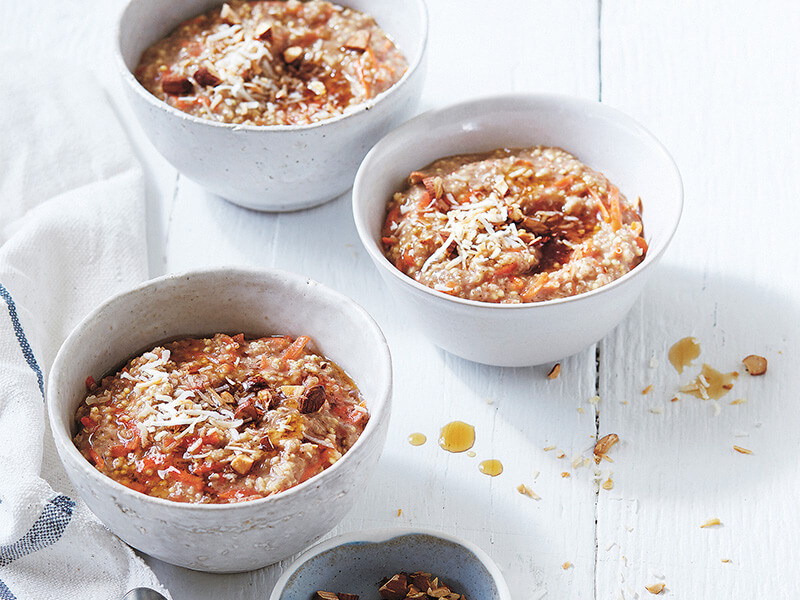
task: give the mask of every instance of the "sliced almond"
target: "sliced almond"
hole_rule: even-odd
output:
[[[519,493],[527,496],[535,500],[541,499],[539,495],[534,492],[531,488],[524,484],[519,484],[516,489]]]
[[[651,585],[645,586],[645,589],[652,594],[656,595],[661,593],[665,587],[665,583],[656,583]]]
[[[722,525],[720,519],[716,518],[711,518],[713,519],[709,519],[699,526],[702,528],[706,528],[714,526],[718,526]]]
[[[741,447],[737,445],[734,445],[733,448],[736,452],[738,452],[742,454],[752,455],[753,451],[746,448]]]
[[[758,355],[749,355],[742,360],[748,373],[753,376],[760,376],[767,372],[767,359]]]

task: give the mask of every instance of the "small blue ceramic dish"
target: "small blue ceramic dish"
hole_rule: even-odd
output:
[[[498,567],[486,553],[475,545],[440,532],[414,529],[384,529],[349,534],[329,539],[312,548],[299,557],[282,575],[270,596],[270,600],[310,600],[317,590],[355,594],[364,600],[379,598],[378,591],[381,581],[399,572],[425,571],[436,576],[455,592],[465,595],[469,600],[511,600],[509,589]]]

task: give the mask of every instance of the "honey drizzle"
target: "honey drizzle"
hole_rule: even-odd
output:
[[[480,472],[489,476],[494,477],[500,475],[503,471],[503,467],[502,463],[498,460],[495,459],[483,460],[479,465]]]
[[[475,439],[475,430],[473,426],[461,421],[454,421],[445,425],[440,432],[439,443],[440,447],[449,452],[458,453],[467,451],[474,445]]]
[[[674,344],[669,350],[668,357],[670,362],[680,375],[687,366],[691,365],[692,361],[699,357],[701,349],[699,344],[696,338],[690,336],[683,338]]]
[[[428,440],[424,434],[415,432],[408,436],[408,442],[413,446],[421,446]]]

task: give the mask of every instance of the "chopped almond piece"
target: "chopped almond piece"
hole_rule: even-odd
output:
[[[242,475],[246,474],[250,469],[254,462],[253,458],[245,455],[237,455],[231,462],[231,468],[238,473]]]
[[[222,80],[215,72],[206,67],[199,67],[195,73],[194,77],[198,84],[203,86],[214,87],[220,84]]]
[[[403,600],[406,596],[408,589],[407,577],[405,573],[398,573],[385,583],[379,590],[380,595],[383,600]]]
[[[721,524],[721,520],[717,518],[713,518],[706,521],[699,527],[704,528],[715,526],[720,526]]]
[[[162,78],[161,85],[163,93],[174,96],[186,95],[192,93],[194,87],[188,78],[184,77],[170,75],[166,75]]]
[[[645,587],[646,590],[652,594],[656,595],[661,593],[665,587],[665,583],[656,583]]]
[[[649,394],[651,390],[652,392],[653,386],[654,385],[650,384],[644,388],[641,393],[644,395]]]
[[[595,462],[599,463],[601,459],[605,458],[610,449],[620,440],[617,434],[611,433],[604,436],[595,444],[594,450]]]
[[[541,499],[539,495],[534,492],[531,488],[524,484],[519,484],[516,489],[520,494],[528,496],[533,499],[537,500]]]
[[[349,37],[343,46],[347,49],[362,51],[366,50],[368,46],[370,38],[370,32],[366,30],[359,30]]]
[[[561,365],[560,363],[556,363],[552,368],[548,374],[547,377],[549,379],[554,379],[558,377],[560,373],[561,369]]]
[[[561,475],[562,478],[569,478],[571,476],[569,472],[562,472]]]
[[[572,566],[571,562],[567,561],[562,564],[562,569],[566,570],[570,568]]]
[[[238,13],[234,10],[226,3],[221,6],[220,16],[225,22],[230,25],[237,24],[241,23],[241,19]]]
[[[302,48],[298,46],[291,46],[284,51],[283,56],[286,63],[290,63],[294,62],[301,57],[304,53]]]
[[[272,23],[260,23],[256,28],[254,32],[254,38],[259,40],[268,42],[272,40],[273,36],[273,30]]]
[[[611,478],[609,478],[602,484],[602,488],[606,490],[610,490],[613,489],[613,482]]]
[[[739,445],[734,445],[733,448],[736,452],[738,452],[742,454],[749,454],[747,455],[753,454],[752,450],[738,446]]]
[[[764,357],[756,355],[749,355],[742,360],[748,373],[753,376],[759,376],[764,374],[767,370],[767,361]]]

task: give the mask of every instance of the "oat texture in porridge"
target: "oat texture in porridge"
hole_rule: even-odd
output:
[[[634,206],[602,175],[560,148],[538,146],[526,149],[499,149],[486,153],[447,157],[409,175],[408,186],[390,199],[381,238],[385,255],[401,271],[421,283],[436,290],[470,300],[499,303],[527,303],[571,296],[595,289],[624,275],[642,261],[648,247],[642,235],[641,202]]]
[[[402,77],[408,66],[403,55],[369,15],[322,0],[258,0],[254,1],[233,1],[183,23],[172,34],[145,50],[135,71],[136,78],[153,94],[177,109],[199,117],[225,123],[256,125],[298,125],[315,123],[343,113],[385,91]]]
[[[335,463],[355,442],[367,423],[368,411],[353,381],[335,363],[309,350],[310,340],[307,336],[247,339],[242,335],[217,334],[207,339],[184,338],[155,348],[129,361],[120,371],[97,384],[91,376],[87,380],[87,396],[77,409],[75,446],[101,472],[132,489],[159,498],[192,503],[229,503],[266,497],[299,484]]]

